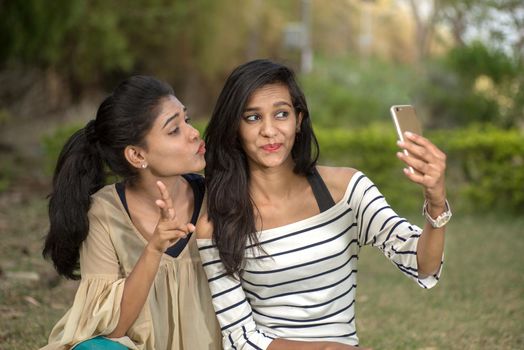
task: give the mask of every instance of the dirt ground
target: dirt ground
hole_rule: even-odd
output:
[[[15,349],[35,349],[44,345],[51,328],[65,312],[71,303],[77,285],[76,281],[67,281],[57,275],[50,262],[43,259],[41,252],[48,224],[47,215],[47,196],[50,190],[51,177],[45,165],[46,160],[42,145],[42,138],[59,125],[76,120],[88,119],[95,114],[95,104],[87,102],[52,115],[15,118],[11,115],[0,127],[0,164],[3,184],[0,189],[0,350]]]

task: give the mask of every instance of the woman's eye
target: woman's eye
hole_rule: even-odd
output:
[[[191,119],[192,121],[191,117],[186,115],[185,120],[185,121],[187,124],[191,124]]]
[[[244,119],[249,122],[254,122],[260,119],[261,118],[257,115],[248,115],[244,116]]]
[[[172,130],[169,132],[167,133],[170,135],[175,135],[179,133],[179,127],[176,127],[176,128]]]
[[[288,117],[289,113],[290,112],[285,111],[281,111],[279,112],[274,116],[279,119],[284,119]]]

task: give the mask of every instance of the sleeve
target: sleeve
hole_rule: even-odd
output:
[[[223,338],[223,348],[226,350],[232,349],[241,350],[251,350],[253,349],[262,350],[266,349],[275,337],[258,329],[253,317],[252,310],[237,275],[232,276],[225,273],[225,268],[220,260],[218,250],[210,239],[197,239],[199,250],[204,269],[206,273],[212,296],[213,305],[220,325]]]
[[[125,282],[125,278],[121,274],[118,259],[110,237],[109,229],[103,223],[98,216],[90,211],[89,216],[89,233],[80,250],[80,258],[81,280],[74,299],[72,307],[53,329],[49,338],[49,343],[59,343],[63,345],[73,345],[96,336],[109,334],[114,330],[118,322],[120,314],[120,306]],[[130,340],[120,338],[119,341],[128,344]]]
[[[355,209],[355,215],[358,225],[359,242],[361,246],[370,244],[380,249],[389,260],[395,265],[407,276],[416,282],[420,286],[424,288],[432,288],[438,281],[441,273],[443,262],[443,256],[438,272],[434,275],[421,278],[418,273],[417,252],[417,245],[423,229],[409,223],[406,219],[398,216],[388,204],[384,197],[373,183],[362,174],[355,185],[350,205]]]

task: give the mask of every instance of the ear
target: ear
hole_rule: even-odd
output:
[[[300,111],[297,117],[296,129],[296,133],[299,133],[301,130],[301,125],[303,117],[303,113],[301,112]]]
[[[147,162],[145,156],[146,153],[144,149],[138,146],[127,146],[124,150],[124,155],[126,159],[131,165],[132,166],[136,168],[143,168],[147,167]]]

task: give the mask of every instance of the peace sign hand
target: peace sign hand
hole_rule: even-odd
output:
[[[155,201],[155,204],[159,207],[161,215],[154,232],[148,244],[158,252],[164,253],[166,249],[176,243],[180,239],[186,237],[189,232],[193,232],[195,229],[194,225],[190,223],[182,223],[177,218],[172,199],[164,184],[160,181],[155,182],[160,192],[161,198]]]
[[[446,155],[432,143],[427,139],[419,135],[409,132],[404,132],[404,141],[399,141],[397,145],[407,151],[408,155],[402,152],[397,152],[397,157],[403,161],[410,167],[414,169],[416,173],[412,173],[409,169],[404,168],[404,173],[410,180],[423,186],[425,197],[431,207],[436,208],[444,208],[446,196],[445,183]]]

